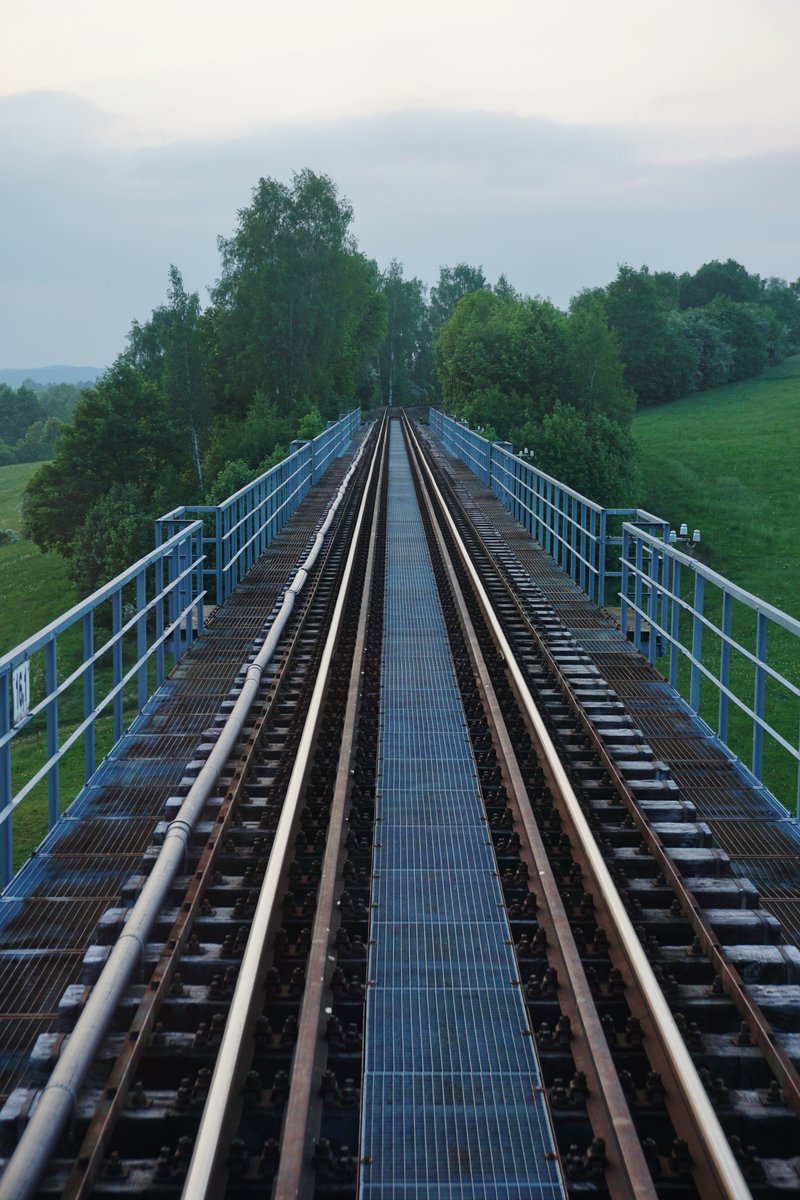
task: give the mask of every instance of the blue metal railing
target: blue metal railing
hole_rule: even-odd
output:
[[[60,766],[65,755],[82,740],[84,782],[93,775],[96,765],[96,722],[104,713],[111,718],[114,742],[123,736],[128,714],[133,719],[145,705],[151,693],[166,677],[168,660],[178,661],[203,626],[202,522],[187,522],[160,546],[0,659],[0,875],[4,886],[13,874],[13,813],[39,783],[47,782],[49,826],[53,826],[60,815]],[[24,764],[25,781],[15,790],[14,747],[34,760]],[[31,697],[31,676],[42,695]],[[38,744],[42,723],[44,727],[44,746]],[[60,736],[64,725],[70,726],[66,736]]]
[[[731,748],[731,706],[750,729],[751,753],[743,758],[730,751],[762,783],[765,771],[765,736],[776,752],[790,757],[797,775],[797,799],[800,807],[800,741],[796,746],[768,714],[785,710],[778,723],[785,725],[788,710],[795,730],[800,722],[800,686],[767,660],[767,648],[775,643],[774,628],[785,638],[800,639],[800,622],[732,583],[670,543],[669,523],[643,510],[604,508],[535,468],[529,461],[513,454],[510,443],[488,441],[463,423],[431,408],[430,425],[448,451],[461,459],[595,603],[605,604],[609,580],[619,580],[612,594],[619,602],[621,627],[653,665],[664,655],[670,684],[684,696],[692,710],[705,719],[709,714],[709,693],[717,696],[709,729]],[[791,651],[780,645],[774,659],[798,662],[798,642],[791,642]]]
[[[204,538],[206,584],[217,604],[224,602],[287,521],[314,483],[318,482],[333,461],[347,449],[360,423],[360,410],[355,409],[333,424],[311,442],[292,442],[289,456],[218,505],[199,505],[183,506],[165,515],[156,522],[156,539],[171,536],[180,520],[201,518],[207,526]]]
[[[669,524],[637,508],[605,508],[535,467],[532,462],[514,453],[510,443],[489,440],[469,428],[465,422],[457,421],[435,409],[430,409],[430,425],[448,451],[461,459],[486,486],[491,488],[504,505],[542,547],[596,604],[605,604],[607,582],[622,577],[612,549],[622,543],[621,527],[624,519],[631,519],[667,540]]]
[[[48,822],[51,828],[59,818],[61,806],[61,767],[66,754],[83,744],[83,780],[87,783],[97,767],[97,719],[107,715],[112,723],[105,740],[117,743],[203,627],[204,602],[211,591],[219,604],[228,597],[336,457],[345,451],[360,423],[360,411],[355,409],[311,441],[293,443],[289,456],[217,506],[183,506],[156,521],[156,548],[93,594],[0,659],[0,880],[4,886],[13,875],[13,818],[17,808],[40,784],[47,787]]]
[[[669,683],[683,692],[694,712],[708,714],[709,704],[701,699],[701,688],[711,688],[716,696],[715,732],[722,742],[729,744],[731,704],[751,726],[752,747],[747,764],[756,780],[764,779],[765,734],[774,746],[794,760],[797,782],[797,800],[800,807],[800,741],[794,746],[767,717],[767,684],[785,699],[791,698],[796,729],[800,715],[800,687],[767,660],[770,631],[781,630],[800,642],[800,621],[746,591],[682,551],[659,540],[637,526],[626,522],[623,526],[621,608],[622,628],[632,627],[633,644],[655,664],[657,656],[666,655]],[[738,672],[752,689],[752,701],[743,698],[741,685],[734,691],[733,680]],[[794,656],[783,654],[787,662]],[[709,653],[708,640],[714,641]]]

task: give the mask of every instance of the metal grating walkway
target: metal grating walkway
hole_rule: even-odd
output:
[[[520,988],[514,982],[517,972],[491,844],[487,840],[477,772],[450,655],[449,644],[400,428],[393,421],[390,446],[386,581],[376,816],[378,820],[375,853],[361,1138],[362,1175],[359,1194],[364,1200],[409,1200],[413,1197],[520,1200],[564,1195],[537,1061]]]

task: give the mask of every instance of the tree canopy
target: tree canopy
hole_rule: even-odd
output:
[[[326,416],[335,416],[340,405],[351,400],[361,386],[386,330],[385,301],[378,290],[378,267],[357,250],[350,228],[354,212],[328,177],[306,170],[294,175],[291,185],[262,178],[254,190],[251,204],[239,212],[237,229],[231,238],[219,238],[222,274],[212,294],[216,376],[220,387],[220,406],[242,414],[257,390],[269,396],[282,416],[314,400]]]
[[[503,274],[491,287],[481,267],[464,262],[442,266],[431,290],[394,260],[383,270],[359,250],[353,234],[353,209],[328,176],[305,169],[285,181],[260,178],[229,237],[219,237],[220,271],[206,307],[172,264],[165,299],[145,321],[133,321],[127,345],[109,372],[92,388],[0,385],[0,464],[51,459],[32,477],[25,501],[26,526],[39,545],[68,555],[78,587],[89,589],[146,548],[150,520],[174,504],[219,500],[282,457],[293,437],[311,437],[352,405],[413,404],[441,398],[448,410],[493,433],[530,446],[540,466],[601,500],[630,502],[635,489],[634,450],[628,431],[635,406],[658,403],[759,372],[800,342],[800,280],[763,279],[732,259],[708,261],[692,274],[622,266],[609,285],[585,290],[563,311],[546,299],[522,295]]]

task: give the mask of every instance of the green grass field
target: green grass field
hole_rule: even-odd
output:
[[[22,538],[11,545],[0,547],[0,655],[7,652],[69,609],[78,599],[64,560],[56,553],[43,553],[31,542]],[[47,830],[47,783],[43,780],[20,806],[14,817],[15,864],[19,867]],[[46,722],[43,714],[33,719],[27,729],[12,743],[12,786],[15,793],[46,761]],[[0,468],[0,528],[21,529],[21,501],[24,487],[39,464],[25,464]],[[62,812],[81,789],[85,773],[83,743],[80,739],[59,764]],[[83,716],[82,684],[80,680],[65,691],[59,705],[59,736],[62,743]],[[61,682],[80,664],[82,655],[81,628],[78,624],[58,639],[58,675]],[[109,709],[95,722],[96,758],[98,764],[113,744],[113,724]],[[44,694],[44,667],[40,651],[31,658],[31,692],[34,705]],[[99,699],[110,687],[111,673],[109,661],[103,659],[97,664],[95,697]],[[125,692],[125,723],[135,714],[135,690],[132,684]],[[126,648],[126,660],[130,659],[130,651]]]
[[[700,558],[716,571],[781,610],[800,619],[800,528],[797,499],[800,481],[800,356],[795,356],[757,378],[636,413],[633,430],[640,448],[644,508],[669,520],[676,530],[683,521],[702,534]],[[769,681],[767,688],[768,717],[791,744],[798,745],[798,702]],[[767,755],[765,780],[788,806],[793,808],[797,782],[796,769],[785,752],[775,749]],[[770,634],[768,662],[800,687],[800,641],[779,631]],[[746,762],[749,756],[750,726],[746,719],[737,715],[731,726],[731,744]],[[735,674],[737,695],[751,702],[754,684],[753,669],[743,666]],[[734,613],[734,635],[753,649],[752,622],[743,611]],[[716,728],[717,693],[710,685],[703,688],[702,716]],[[719,661],[720,640],[707,635],[703,658],[715,669]],[[717,619],[719,607],[712,598],[708,614]]]
[[[800,618],[800,533],[797,500],[800,489],[800,355],[770,370],[762,377],[691,396],[678,402],[637,412],[633,431],[640,448],[644,507],[678,525],[682,521],[701,529],[704,556],[713,568],[783,610]]]
[[[5,653],[47,624],[75,602],[75,594],[64,560],[55,553],[43,553],[30,541],[21,539],[12,545],[0,547],[0,654]],[[24,487],[39,465],[35,463],[0,467],[0,528],[21,529],[21,503]]]

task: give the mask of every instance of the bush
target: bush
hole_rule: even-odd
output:
[[[629,433],[599,412],[586,416],[570,406],[559,405],[538,424],[529,424],[517,431],[519,443],[531,447],[536,467],[583,494],[589,499],[604,506],[630,505],[638,489],[636,469],[636,444]]]
[[[733,367],[733,352],[726,340],[719,326],[704,309],[691,309],[680,315],[682,336],[693,347],[696,358],[696,367],[689,391],[703,390],[722,385],[729,380]]]
[[[72,541],[70,573],[80,594],[87,595],[125,569],[149,551],[153,544],[153,522],[147,511],[145,499],[140,490],[130,484],[116,484],[92,506]]]
[[[211,486],[207,490],[205,503],[218,505],[252,481],[260,472],[256,472],[244,461],[239,459],[230,461],[219,471]]]

